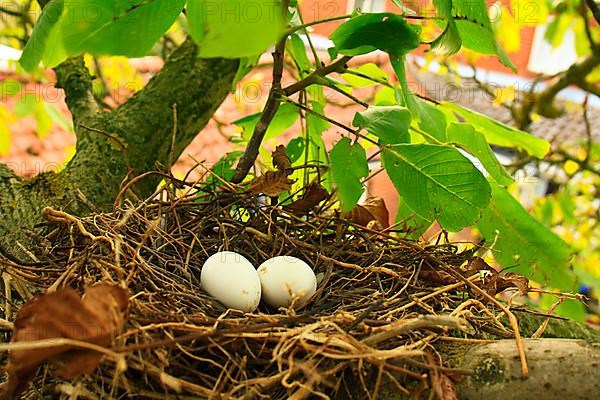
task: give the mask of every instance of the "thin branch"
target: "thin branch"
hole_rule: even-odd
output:
[[[303,30],[305,34],[310,48],[312,53],[313,53],[314,62],[317,66],[321,65],[321,62],[319,58],[318,53],[315,47],[310,34],[308,32],[307,27],[304,27]],[[296,10],[301,23],[304,24],[304,21],[300,8],[297,7]]]
[[[558,80],[535,95],[535,99],[529,104],[524,105],[524,110],[529,114],[535,108],[538,113],[543,116],[553,118],[561,115],[564,111],[554,106],[554,100],[557,94],[565,88],[573,84],[580,86],[586,86],[585,78],[592,70],[600,64],[600,51],[591,54],[579,62],[573,64],[567,70],[560,74]]]
[[[92,82],[92,78],[84,62],[83,56],[69,58],[53,69],[56,72],[57,82],[54,87],[64,89],[66,96],[65,100],[69,109],[73,116],[75,132],[80,124],[89,122],[99,111],[98,104],[95,100],[93,93]],[[42,10],[51,1],[49,0],[36,0]]]
[[[309,75],[305,78],[283,89],[283,94],[288,97],[300,91],[317,82],[319,78],[323,77],[331,73],[335,72],[342,73],[347,69],[346,64],[352,57],[348,56],[344,56],[332,63],[327,66],[318,69]]]
[[[296,102],[288,98],[287,102],[294,105],[299,108],[310,114],[311,114],[328,122],[343,129],[351,134],[358,135],[358,130],[352,128],[347,126],[340,122],[330,118],[324,115],[319,113],[304,105]]]
[[[277,111],[281,103],[281,94],[282,90],[281,83],[283,73],[285,45],[288,35],[284,35],[278,42],[272,55],[274,60],[273,73],[273,81],[271,89],[259,122],[256,125],[251,138],[246,148],[244,153],[240,159],[231,180],[232,183],[241,183],[247,175],[254,164],[259,153],[259,149],[267,130]],[[289,5],[289,0],[284,0],[283,10],[287,10]]]
[[[584,164],[587,165],[589,161],[591,155],[592,145],[593,140],[590,121],[589,122],[588,109],[588,96],[586,96],[583,107],[583,117],[585,126],[586,142],[586,155],[583,161]]]
[[[580,15],[583,20],[585,33],[587,38],[589,42],[590,49],[593,53],[596,50],[597,44],[595,41],[591,30],[590,21],[588,18],[588,7],[583,3],[581,3],[579,8],[580,10]]]
[[[600,23],[600,9],[596,3],[595,0],[585,0],[585,2],[588,7],[591,11],[594,18],[599,25]]]
[[[309,27],[319,24],[336,21],[344,19],[348,19],[352,17],[352,15],[348,14],[349,15],[336,16],[332,17],[305,23],[291,27],[287,32],[287,36],[295,32],[300,30],[304,30]]]
[[[290,99],[286,99],[286,101],[305,111],[334,125],[339,127],[352,134],[369,142],[374,145],[379,146],[378,142],[360,133],[360,129],[354,129],[345,125],[342,123],[317,112],[306,106],[302,104],[296,102]]]
[[[346,97],[353,101],[352,102],[351,104],[356,105],[354,104],[359,104],[364,107],[368,109],[369,105],[367,102],[363,101],[350,93],[347,92],[336,86],[334,83],[330,82],[324,82],[324,85],[329,88]]]
[[[3,13],[12,16],[22,18],[23,16],[23,14],[19,12],[11,10],[1,5],[0,6],[0,13]]]
[[[585,91],[598,97],[600,97],[600,87],[594,84],[592,84],[586,81],[581,81],[576,84],[578,87]]]

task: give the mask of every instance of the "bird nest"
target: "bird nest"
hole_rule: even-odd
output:
[[[365,227],[338,215],[309,212],[301,216],[268,204],[263,198],[226,190],[197,193],[176,198],[168,187],[159,195],[139,203],[124,201],[115,211],[80,218],[49,208],[43,212],[53,231],[39,241],[37,252],[44,251],[48,261],[24,262],[11,257],[2,261],[14,309],[37,293],[56,292],[68,286],[80,294],[97,283],[107,283],[128,289],[129,300],[124,323],[108,346],[86,347],[75,341],[62,343],[71,355],[83,350],[104,355],[97,369],[76,379],[62,380],[53,375],[47,358],[32,383],[22,395],[27,398],[213,398],[274,399],[335,398],[368,399],[393,393],[420,398],[452,389],[452,384],[464,371],[450,368],[436,350],[438,343],[477,340],[485,334],[520,338],[511,313],[493,297],[508,287],[522,288],[528,284],[517,276],[500,275],[474,255],[474,246],[465,249],[453,244],[426,245],[403,238],[402,232]],[[302,308],[274,309],[262,304],[252,314],[228,309],[199,288],[202,264],[210,255],[223,250],[239,252],[255,265],[277,255],[291,255],[306,261],[318,275],[318,290]],[[19,348],[27,352],[28,341]],[[510,323],[499,321],[508,315]]]

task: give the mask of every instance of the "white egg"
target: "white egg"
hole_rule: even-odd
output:
[[[279,256],[267,260],[261,264],[257,270],[258,272],[262,289],[263,300],[268,304],[274,307],[287,307],[294,297],[300,297],[295,304],[299,307],[316,292],[317,283],[315,274],[310,266],[300,259],[290,256]]]
[[[241,255],[237,253],[229,251],[223,251],[212,255],[206,260],[201,271],[200,282],[201,280],[201,288],[224,305],[230,308],[240,310],[246,312],[252,312],[257,308],[261,298],[261,284],[256,270],[250,261]]]

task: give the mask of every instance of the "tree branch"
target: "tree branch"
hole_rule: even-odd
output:
[[[316,70],[312,73],[303,79],[287,87],[283,91],[284,95],[288,97],[300,91],[317,82],[320,77],[324,77],[331,73],[336,72],[341,73],[347,68],[346,63],[353,57],[349,56],[344,56],[331,64]]]
[[[272,55],[274,60],[273,73],[273,81],[271,89],[259,122],[256,125],[251,138],[244,153],[240,159],[231,180],[232,183],[241,183],[247,175],[254,164],[258,155],[260,146],[263,140],[267,130],[277,111],[281,103],[281,82],[284,65],[284,53],[287,34],[276,44],[276,48]]]
[[[23,14],[19,12],[15,11],[5,7],[2,5],[0,5],[0,13],[2,13],[15,17],[23,17]]]
[[[175,160],[206,124],[230,91],[239,61],[234,59],[201,59],[197,57],[198,48],[191,39],[187,39],[169,58],[160,72],[152,78],[148,84],[114,111],[98,113],[85,124],[85,128],[77,125],[78,134],[77,153],[64,171],[65,179],[76,182],[88,199],[100,208],[109,208],[120,189],[121,181],[132,174],[137,175],[157,169],[157,162],[166,168],[170,154]],[[152,193],[159,179],[154,175],[135,184],[136,195],[146,196]],[[174,125],[176,125],[176,143],[171,147]],[[177,124],[174,120],[173,105],[177,105]],[[97,134],[100,130],[107,134]]]
[[[581,61],[570,66],[567,70],[560,74],[558,80],[533,96],[529,101],[522,105],[521,115],[528,115],[535,110],[541,115],[550,118],[555,118],[561,115],[565,110],[557,108],[554,102],[556,96],[560,91],[573,84],[579,86],[586,85],[585,80],[586,76],[596,67],[600,64],[600,50],[591,54]]]
[[[88,70],[84,63],[83,56],[69,58],[54,68],[57,80],[55,87],[64,89],[66,96],[66,104],[72,114],[75,128],[82,123],[86,123],[100,111],[93,95],[92,83],[92,79]]]
[[[585,0],[585,2],[588,7],[591,11],[594,18],[599,25],[600,23],[600,9],[594,0]]]
[[[80,215],[88,213],[91,207],[100,210],[110,210],[123,182],[131,178],[133,174],[140,175],[157,169],[157,163],[167,166],[173,134],[173,105],[177,103],[177,141],[173,147],[172,156],[175,160],[210,119],[229,92],[240,61],[233,59],[201,59],[197,57],[197,46],[189,39],[173,52],[160,72],[143,88],[117,109],[109,112],[91,112],[87,105],[91,101],[89,76],[84,73],[82,59],[71,59],[57,68],[57,75],[65,90],[70,108],[80,115],[76,120],[77,151],[73,158],[61,172],[40,174],[33,179],[18,179],[8,167],[0,167],[0,245],[17,255],[21,253],[16,243],[20,242],[26,244],[34,240],[42,222],[41,209],[48,206]],[[158,174],[148,178],[140,179],[132,188],[137,195],[145,197],[153,193],[160,178]]]

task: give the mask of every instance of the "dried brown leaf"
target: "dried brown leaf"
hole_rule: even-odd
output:
[[[454,384],[450,377],[438,370],[432,369],[430,373],[430,377],[432,388],[438,400],[458,400],[457,392]],[[431,352],[426,352],[425,355],[427,360],[429,364],[436,365],[440,365],[440,361],[435,359]]]
[[[475,257],[470,260],[466,269],[469,274],[471,275],[480,271],[485,270],[490,270],[496,272],[494,268],[493,268],[488,264],[480,257]]]
[[[12,340],[13,343],[45,340],[62,338],[86,342],[106,347],[110,346],[124,324],[128,300],[128,289],[106,284],[99,284],[88,289],[83,299],[72,289],[65,288],[49,294],[41,295],[24,304],[16,315]],[[90,350],[86,350],[73,346],[65,345],[42,348],[11,350],[9,357],[9,362],[7,366],[8,380],[0,395],[0,399],[13,398],[23,391],[34,376],[39,366],[45,363],[62,364],[56,372],[59,377],[68,378],[92,372],[100,362],[102,355]]]
[[[284,171],[291,168],[291,162],[285,150],[285,146],[279,144],[272,153],[272,159],[273,165],[276,169],[280,171]]]
[[[389,212],[382,197],[373,197],[368,199],[361,205],[368,211],[369,211],[384,229],[389,227]]]
[[[419,278],[433,285],[446,285],[451,284],[456,282],[456,278],[444,271],[429,269],[424,269],[419,273]]]
[[[364,204],[355,206],[350,212],[343,215],[346,218],[359,225],[378,230],[382,230],[389,227],[389,213],[383,199],[379,197],[374,197],[366,200]]]
[[[489,294],[493,296],[509,288],[516,288],[523,294],[528,293],[530,289],[529,280],[527,277],[514,273],[507,273],[501,274],[482,259],[477,256],[470,261],[467,272],[471,274],[476,273],[481,273],[482,288]]]
[[[288,179],[286,171],[268,171],[254,179],[250,184],[247,193],[254,195],[262,193],[268,196],[277,196],[290,190],[294,180]]]
[[[320,183],[313,182],[307,186],[304,196],[301,198],[284,207],[287,210],[294,213],[303,214],[307,212],[329,197],[329,193]]]
[[[441,396],[440,400],[458,400],[457,392],[454,384],[450,378],[446,375],[440,372],[439,379],[439,383]]]
[[[360,205],[356,205],[351,211],[342,215],[342,217],[362,226],[367,226],[370,222],[375,220],[375,217],[366,209]]]
[[[513,287],[517,288],[521,294],[527,294],[530,289],[529,280],[527,277],[514,273],[504,273],[500,278],[498,284],[498,291],[500,291]]]

